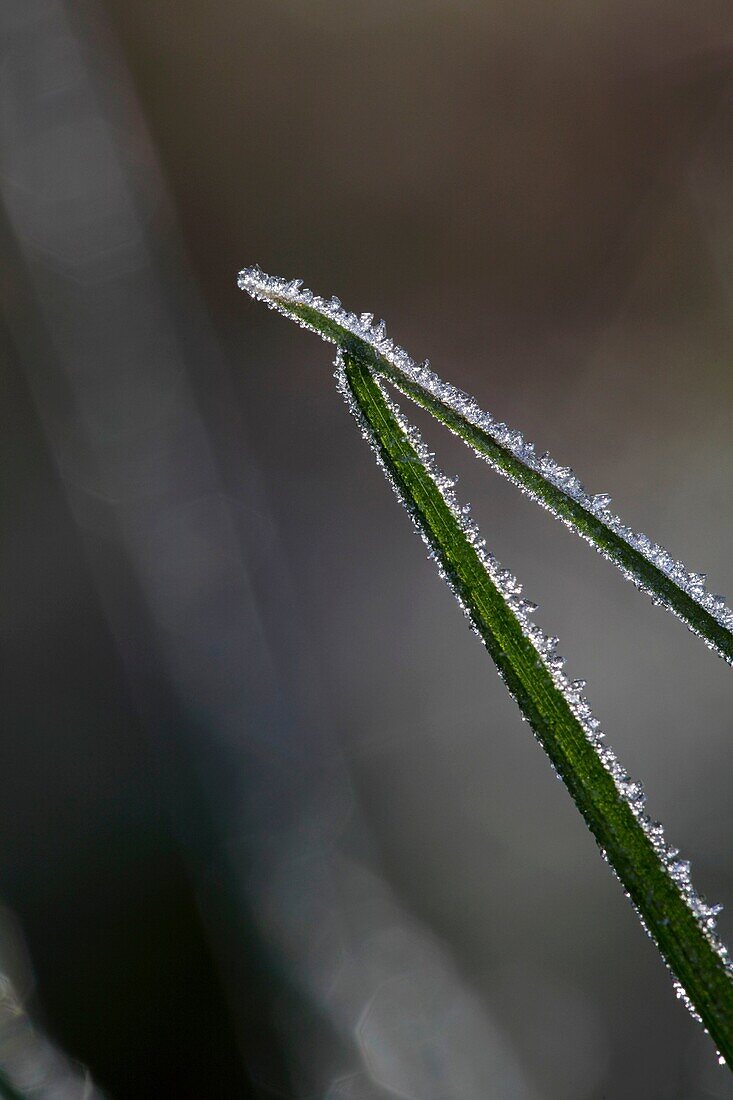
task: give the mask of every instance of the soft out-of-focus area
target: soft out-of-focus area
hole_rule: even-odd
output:
[[[294,1100],[701,1100],[733,1096],[730,1074],[674,995],[665,970],[559,783],[383,482],[331,383],[331,350],[248,300],[235,287],[237,268],[253,262],[388,319],[392,337],[576,470],[594,491],[611,491],[620,514],[733,595],[733,324],[733,14],[728,4],[478,2],[177,0],[5,0],[0,15],[0,239],[2,250],[2,673],[5,722],[0,747],[0,1084],[13,1097],[282,1097]],[[418,415],[444,467],[456,472],[493,551],[517,573],[589,696],[623,762],[645,784],[651,809],[691,860],[699,889],[726,906],[720,931],[733,937],[732,671],[561,527]]]

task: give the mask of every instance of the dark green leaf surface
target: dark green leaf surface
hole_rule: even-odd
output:
[[[625,798],[621,794],[545,663],[484,566],[481,559],[389,405],[364,356],[345,353],[345,379],[357,412],[369,433],[387,471],[470,616],[496,666],[562,780],[661,953],[729,1065],[733,1060],[733,985],[723,960],[710,942]]]
[[[733,633],[686,591],[683,583],[678,583],[633,546],[602,519],[500,443],[418,382],[408,377],[371,345],[316,307],[273,294],[269,297],[274,306],[365,363],[457,435],[492,466],[593,546],[657,603],[666,607],[729,663],[733,663]]]

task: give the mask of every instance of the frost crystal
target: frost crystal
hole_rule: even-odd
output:
[[[733,965],[728,957],[728,951],[715,932],[716,918],[723,906],[708,904],[691,883],[689,861],[679,859],[679,852],[666,841],[662,825],[648,816],[645,809],[645,797],[641,783],[632,780],[605,741],[599,720],[593,715],[584,694],[585,680],[568,678],[563,669],[565,659],[557,654],[558,637],[545,635],[531,617],[537,605],[521,598],[522,585],[511,571],[502,567],[493,554],[487,551],[479,530],[470,517],[470,507],[459,502],[454,491],[455,480],[439,470],[417,429],[405,420],[401,411],[389,398],[380,380],[373,376],[387,405],[481,561],[489,578],[512,610],[525,636],[531,642],[605,768],[612,777],[619,795],[624,799],[692,913],[707,940],[733,977]],[[441,576],[451,589],[475,633],[480,636],[479,628],[431,541],[419,513],[405,496],[384,460],[379,443],[356,401],[347,380],[341,350],[337,354],[335,376],[338,388],[375,454],[376,459],[396,495],[406,509],[428,549],[428,556],[434,561]],[[675,990],[695,1019],[701,1019],[681,984],[673,974]],[[637,910],[643,927],[650,934],[645,922]]]
[[[405,380],[419,385],[483,431],[595,515],[670,578],[727,629],[733,627],[733,614],[721,597],[705,592],[705,575],[688,572],[682,564],[644,534],[635,534],[608,510],[611,499],[607,494],[589,495],[570,468],[560,466],[547,454],[536,456],[533,444],[525,442],[521,434],[479,409],[474,399],[439,379],[425,364],[416,364],[406,352],[387,339],[384,321],[374,325],[372,313],[357,315],[345,311],[336,297],[328,301],[302,288],[299,279],[291,282],[263,274],[257,266],[239,272],[239,287],[292,319],[291,306],[308,306],[363,341],[390,363]],[[489,577],[514,614],[526,638],[531,642],[614,783],[619,795],[626,802],[709,943],[733,978],[733,962],[716,933],[716,918],[722,906],[709,904],[692,886],[689,861],[679,858],[679,851],[667,842],[662,825],[647,815],[642,784],[632,780],[605,741],[599,720],[593,715],[584,694],[586,680],[569,678],[564,671],[564,658],[557,654],[558,638],[545,635],[531,618],[538,606],[522,597],[522,584],[487,551],[485,542],[470,515],[470,506],[458,502],[454,490],[456,481],[440,471],[417,430],[405,420],[400,409],[389,399],[379,378],[372,375],[391,411],[481,561]],[[406,499],[383,459],[378,441],[350,392],[340,348],[337,353],[335,377],[339,388],[398,498],[408,511],[444,581],[450,586],[476,634],[480,630],[433,546],[415,507]],[[676,993],[696,1019],[700,1018],[680,981],[673,975]],[[649,591],[640,578],[621,565],[622,572],[642,589]],[[338,342],[296,314],[295,319],[302,326]],[[520,483],[522,489],[544,506],[553,509]],[[654,592],[654,601],[668,604]],[[638,914],[645,930],[650,934],[642,916]]]
[[[606,528],[665,575],[702,610],[706,612],[727,631],[733,631],[733,613],[722,596],[706,591],[704,574],[689,571],[664,548],[642,533],[635,532],[610,511],[611,498],[607,493],[590,494],[570,468],[560,465],[547,453],[538,456],[532,443],[525,440],[521,433],[480,409],[474,398],[442,380],[430,370],[428,361],[419,364],[387,337],[384,320],[375,324],[372,313],[355,314],[344,310],[338,298],[324,299],[303,288],[300,280],[290,281],[265,274],[256,266],[239,272],[238,285],[252,296],[327,339],[337,342],[337,336],[326,332],[293,313],[293,307],[307,306],[368,345],[393,368],[398,377],[391,379],[399,388],[401,379],[448,407],[512,455],[529,470],[534,471],[597,519]],[[684,622],[693,632],[698,634],[729,663],[733,663],[733,657],[700,631],[669,599],[650,587],[639,569],[619,561],[589,533],[580,530],[549,501],[535,491],[524,481],[498,464],[481,450],[474,448],[477,454],[534,500],[595,547],[597,551],[617,566],[625,577]]]

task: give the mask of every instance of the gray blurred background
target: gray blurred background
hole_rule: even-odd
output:
[[[295,1100],[577,1100],[733,1097],[733,1085],[707,1038],[675,999],[668,975],[571,804],[393,499],[332,385],[331,350],[248,300],[235,287],[237,269],[254,262],[387,319],[393,337],[613,499],[620,513],[732,596],[733,16],[729,4],[470,2],[388,0],[231,2],[5,0],[0,17],[1,387],[3,734],[0,744],[0,963],[39,1031],[87,1071],[106,1097],[283,1097]],[[589,696],[624,764],[645,783],[651,809],[692,862],[697,887],[726,906],[720,931],[733,936],[732,672],[593,553],[434,426],[415,416],[477,516],[492,550],[517,573]],[[34,1048],[13,1041],[28,1096],[91,1096],[81,1070],[60,1082],[56,1063],[34,1073]]]

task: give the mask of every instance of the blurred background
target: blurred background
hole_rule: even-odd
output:
[[[296,1100],[575,1100],[733,1097],[733,1084],[707,1038],[675,999],[669,977],[578,816],[391,495],[332,385],[332,351],[238,292],[236,270],[252,262],[389,320],[391,336],[576,471],[592,490],[612,492],[619,513],[733,596],[733,324],[733,14],[728,3],[574,3],[378,0],[208,0],[4,0],[0,17],[0,209],[3,736],[0,740],[0,1083],[9,1096],[280,1098]],[[697,888],[726,906],[720,932],[733,937],[732,672],[593,553],[421,416],[415,416],[476,514],[492,551],[518,574],[590,698],[624,764],[646,784],[650,809],[692,861]]]

